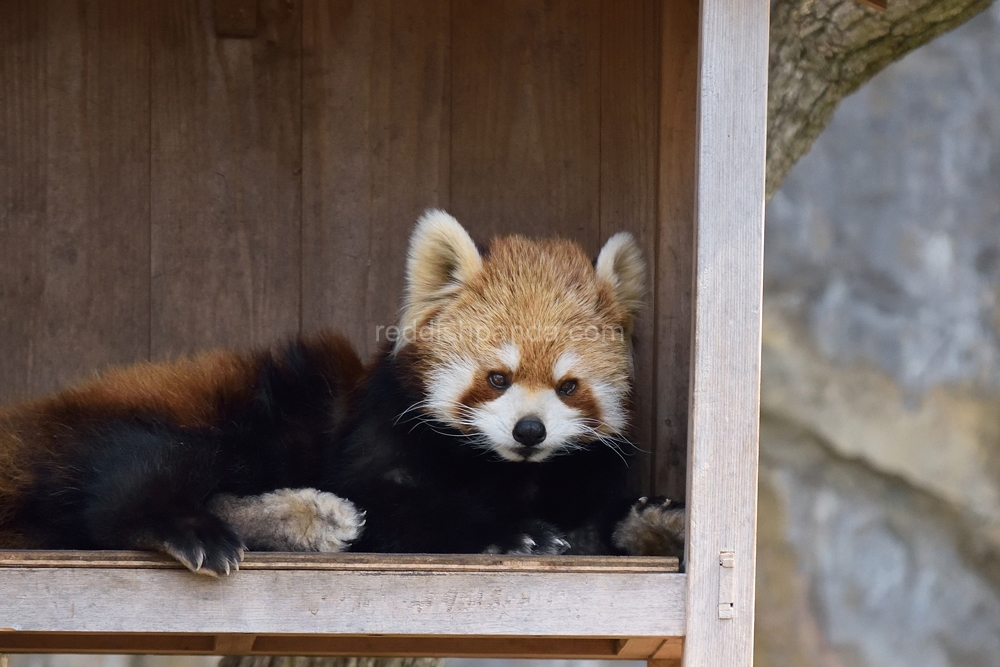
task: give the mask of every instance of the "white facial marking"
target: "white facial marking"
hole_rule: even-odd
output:
[[[622,391],[612,385],[602,382],[592,382],[590,386],[601,413],[601,419],[606,429],[620,433],[625,427],[627,423],[627,418],[624,406],[624,396]]]
[[[455,411],[462,396],[473,383],[477,367],[475,363],[467,359],[459,358],[440,365],[431,372],[427,379],[427,389],[426,410],[439,419],[450,422],[455,418]]]
[[[498,349],[497,354],[502,364],[504,364],[510,372],[516,372],[520,361],[520,351],[516,344],[508,342]]]
[[[582,414],[564,403],[551,388],[531,389],[515,384],[494,400],[479,406],[471,412],[471,421],[477,430],[486,437],[492,450],[504,459],[515,461],[541,461],[546,460],[575,440],[589,433]],[[515,425],[520,419],[529,416],[535,416],[545,424],[546,434],[544,441],[526,451],[524,447],[514,439],[512,432]]]
[[[555,382],[568,375],[581,361],[580,356],[572,349],[561,354],[553,365],[553,375]]]

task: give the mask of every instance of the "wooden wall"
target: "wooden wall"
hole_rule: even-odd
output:
[[[594,255],[609,234],[628,228],[645,246],[654,281],[638,329],[636,434],[645,449],[656,450],[642,477],[658,479],[658,491],[677,495],[684,485],[690,317],[697,12],[695,0],[583,0],[258,0],[255,36],[219,38],[213,19],[213,0],[0,0],[0,403],[52,391],[112,364],[171,357],[210,346],[258,346],[285,335],[327,327],[343,329],[365,354],[374,351],[376,326],[393,324],[397,310],[408,231],[427,206],[445,207],[481,239],[497,233],[558,234],[577,239]],[[254,9],[252,0],[215,1]]]

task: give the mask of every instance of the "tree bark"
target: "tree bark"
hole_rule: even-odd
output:
[[[841,99],[857,89],[889,64],[936,37],[957,27],[991,5],[994,0],[889,0],[888,11],[881,13],[862,5],[855,0],[776,0],[772,7],[770,34],[766,195],[768,200],[777,191],[791,167],[809,148],[828,123]]]

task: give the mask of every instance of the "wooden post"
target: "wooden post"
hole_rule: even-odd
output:
[[[769,0],[701,0],[696,196],[695,285],[688,465],[687,628],[683,653],[684,667],[747,667],[752,666],[757,478],[765,152]]]

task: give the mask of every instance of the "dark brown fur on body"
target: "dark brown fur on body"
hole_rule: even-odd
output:
[[[78,506],[99,490],[87,489],[73,497],[86,482],[81,479],[81,466],[110,466],[114,454],[100,451],[94,440],[106,439],[132,427],[153,430],[157,436],[188,445],[167,459],[170,465],[206,467],[205,462],[238,471],[228,483],[246,486],[239,492],[262,492],[276,487],[275,477],[288,486],[316,485],[321,455],[308,419],[302,419],[303,433],[289,431],[298,442],[288,444],[287,450],[295,450],[284,470],[246,471],[259,448],[254,431],[267,438],[275,428],[288,432],[289,424],[276,424],[284,400],[298,404],[289,407],[292,421],[305,400],[320,404],[307,407],[329,412],[329,428],[342,419],[348,394],[363,372],[361,362],[342,336],[327,334],[292,343],[283,348],[249,353],[217,351],[182,360],[111,369],[95,379],[51,396],[0,411],[0,548],[123,548],[144,545],[164,549],[154,534],[120,544],[103,544],[88,538],[37,529],[41,515],[65,509],[68,521],[87,522],[87,510]],[[146,461],[125,462],[143,474]],[[314,466],[292,469],[310,458]],[[315,393],[310,397],[295,396],[296,391]],[[206,479],[205,483],[218,491],[218,484]],[[196,510],[202,497],[190,500]],[[206,452],[189,451],[203,445]],[[262,405],[272,414],[261,414]]]

